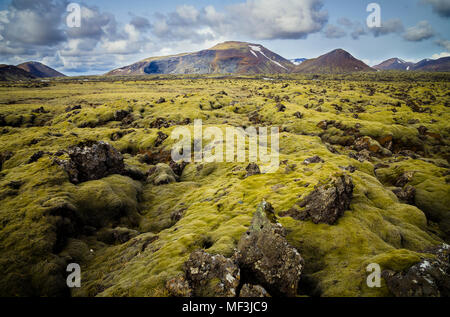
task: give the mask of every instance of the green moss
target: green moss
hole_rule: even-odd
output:
[[[367,263],[379,263],[383,269],[403,270],[420,259],[419,251],[448,239],[449,191],[447,165],[450,116],[446,108],[448,85],[447,75],[418,74],[377,74],[331,75],[330,76],[294,75],[273,76],[274,81],[264,81],[261,76],[219,78],[180,76],[124,78],[91,78],[87,81],[57,79],[46,88],[25,88],[20,85],[0,86],[0,153],[11,151],[13,156],[3,162],[0,178],[0,295],[49,295],[59,293],[66,259],[80,261],[82,266],[82,288],[73,290],[72,296],[167,296],[165,281],[182,273],[182,266],[192,251],[203,247],[209,252],[231,256],[242,234],[248,229],[255,209],[262,200],[270,201],[278,215],[289,209],[313,190],[315,186],[351,164],[357,169],[351,174],[355,187],[351,206],[333,226],[279,217],[279,221],[288,229],[288,241],[299,250],[305,261],[305,274],[315,283],[323,296],[389,296],[387,288],[369,289],[365,284]],[[176,182],[155,186],[153,182],[137,182],[125,176],[115,175],[77,185],[70,184],[66,173],[53,162],[57,152],[87,140],[107,141],[124,154],[126,164],[144,173],[152,168],[141,159],[146,153],[170,150],[175,141],[169,137],[156,149],[155,142],[160,131],[170,136],[174,128],[182,124],[193,131],[193,124],[186,120],[202,119],[205,127],[272,126],[280,126],[280,168],[276,173],[245,176],[248,163],[190,163]],[[402,149],[417,148],[426,159],[382,156],[361,163],[348,157],[349,149],[340,144],[357,136],[332,126],[325,131],[317,126],[322,120],[334,120],[349,128],[358,128],[360,136],[371,136],[375,145],[381,144],[380,138],[392,136],[394,145]],[[108,230],[118,225],[138,230],[139,234],[123,244],[108,245],[98,240],[95,232],[90,234],[86,225]],[[416,171],[410,184],[416,188],[415,206],[401,203],[389,188],[405,171]],[[82,227],[76,236],[61,237],[61,219],[51,214],[57,208],[74,212]],[[411,100],[429,100],[432,113],[414,113],[402,96],[405,91]],[[124,109],[133,115],[134,121],[130,125],[116,120],[115,112]],[[170,127],[150,129],[156,118],[165,118]],[[302,161],[318,154],[325,162],[305,166]],[[425,126],[435,135],[420,137],[417,128]],[[251,122],[249,114],[258,112],[260,123]],[[44,153],[36,162],[30,162],[30,158],[40,150]],[[81,105],[79,112],[66,110],[67,106]],[[275,106],[279,101],[287,108],[280,113]],[[368,84],[376,90],[373,96],[368,95]],[[304,114],[300,120],[293,114],[297,112]],[[333,153],[327,143],[335,143]],[[32,112],[42,106],[45,112]],[[166,103],[155,103],[162,96]],[[174,219],[173,214],[181,214],[181,219]]]

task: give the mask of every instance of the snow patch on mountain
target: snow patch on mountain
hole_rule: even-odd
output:
[[[278,62],[273,60],[266,56],[264,52],[262,51],[261,47],[252,45],[249,45],[250,49],[251,52],[256,56],[257,56],[255,52],[259,52],[261,54],[267,59],[276,65],[283,68],[283,69],[287,70],[287,68],[282,65]]]

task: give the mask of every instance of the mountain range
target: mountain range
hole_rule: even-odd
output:
[[[65,75],[59,72],[48,66],[38,62],[29,62],[23,63],[16,66],[12,65],[6,65],[4,64],[0,65],[0,81],[17,80],[26,80],[38,78],[63,77],[65,77]]]
[[[390,70],[413,71],[450,71],[450,57],[443,57],[435,60],[431,59],[425,59],[417,63],[407,62],[401,59],[397,58],[392,58],[385,61],[373,67],[378,70]]]
[[[285,73],[336,73],[369,72],[380,70],[394,70],[405,71],[409,70],[422,71],[450,71],[448,58],[443,58],[436,60],[425,60],[415,64],[394,57],[372,68],[343,49],[337,49],[316,58],[309,59],[303,58],[292,59],[288,60],[260,45],[244,42],[231,41],[219,44],[211,48],[197,52],[174,55],[147,58],[136,63],[113,70],[107,73],[108,76],[119,75],[162,74],[223,74],[227,73],[244,74]]]
[[[234,41],[228,41],[217,45],[209,49],[203,50],[197,52],[147,58],[133,64],[112,70],[104,75],[111,76],[126,75],[163,74],[251,74],[314,73],[338,73],[369,72],[386,70],[407,71],[420,71],[445,72],[450,71],[450,56],[437,59],[425,59],[417,63],[408,62],[398,58],[392,58],[372,67],[359,60],[343,49],[337,49],[316,58],[309,59],[299,58],[288,60],[259,44]],[[39,62],[27,62],[16,66],[12,65],[0,65],[0,81],[11,80],[25,80],[37,78],[60,77],[65,75]]]

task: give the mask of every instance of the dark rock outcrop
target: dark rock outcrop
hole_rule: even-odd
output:
[[[299,203],[299,207],[304,207],[303,212],[307,214],[315,224],[322,223],[333,224],[343,215],[344,211],[348,209],[352,198],[354,185],[350,176],[344,174],[339,176],[334,176],[329,183],[317,186],[314,191],[307,196],[304,200]]]
[[[238,244],[238,250],[236,255],[239,266],[241,269],[243,281],[256,285],[262,285],[273,296],[296,296],[298,284],[303,267],[303,260],[297,250],[288,244],[285,238],[286,233],[283,227],[277,222],[272,206],[264,200],[258,207],[254,215],[250,228],[241,238]]]
[[[392,190],[394,193],[400,200],[409,204],[414,204],[415,198],[416,190],[413,186],[409,185],[406,185],[402,188],[398,188],[398,187]]]
[[[69,160],[64,160],[56,159],[55,162],[61,166],[68,173],[70,181],[75,184],[87,181],[99,179],[112,174],[123,174],[125,167],[122,154],[113,147],[107,143],[101,141],[99,142],[88,142],[68,149]]]
[[[450,296],[450,245],[444,244],[424,251],[428,253],[436,255],[434,259],[425,259],[418,263],[412,266],[404,272],[396,272],[388,270],[383,272],[383,276],[389,289],[394,296],[399,297],[446,297]]]
[[[192,295],[192,290],[189,285],[188,281],[186,280],[184,276],[178,276],[167,281],[166,286],[166,288],[171,296],[176,297],[191,297]]]
[[[246,176],[247,177],[249,177],[254,175],[261,174],[259,166],[255,163],[250,163],[246,168],[247,173]]]
[[[184,270],[186,275],[186,279],[193,291],[193,296],[209,297],[213,296],[224,297],[235,297],[237,293],[237,288],[240,282],[240,270],[234,260],[226,258],[221,255],[211,255],[202,250],[198,250],[191,254],[189,260],[185,263]]]
[[[303,163],[303,164],[308,165],[314,163],[319,163],[324,162],[324,160],[318,156],[317,155],[312,157],[311,157],[304,160]]]
[[[266,290],[261,286],[260,285],[244,284],[241,289],[240,294],[239,292],[239,297],[248,298],[266,297],[270,296]]]

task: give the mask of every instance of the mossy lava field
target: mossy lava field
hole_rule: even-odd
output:
[[[91,77],[0,83],[0,296],[429,296],[449,296],[450,184],[449,164],[450,150],[450,73],[378,73],[346,75],[204,76]],[[170,151],[177,141],[170,134],[180,125],[192,130],[197,119],[206,127],[279,127],[279,169],[273,173],[264,173],[259,162],[173,162]],[[81,287],[67,287],[68,263],[78,263],[81,270]],[[380,285],[373,287],[367,281],[369,264],[377,264],[381,269]],[[204,146],[213,141],[203,138]]]

